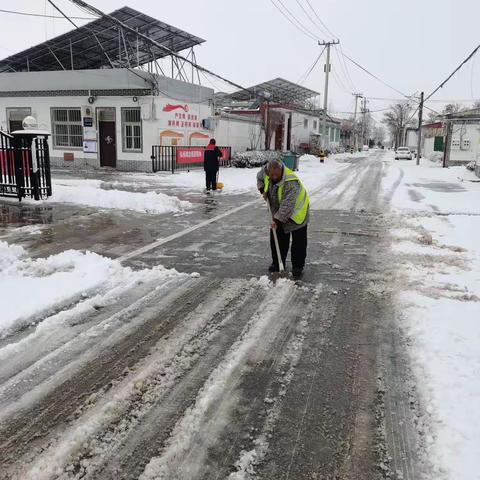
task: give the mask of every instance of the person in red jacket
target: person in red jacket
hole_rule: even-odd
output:
[[[219,168],[219,161],[222,156],[222,152],[220,150],[216,145],[216,140],[212,138],[209,142],[204,153],[204,168],[206,176],[206,189],[208,193],[211,190],[215,191],[217,188],[217,175]]]

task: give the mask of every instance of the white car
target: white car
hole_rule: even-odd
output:
[[[368,145],[364,145],[362,149],[364,151],[369,151],[369,146]]]
[[[401,159],[408,160],[412,160],[413,158],[412,154],[409,148],[407,147],[399,147],[395,152],[395,160],[399,160]]]

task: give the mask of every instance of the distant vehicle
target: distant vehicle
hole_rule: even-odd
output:
[[[368,145],[364,145],[362,149],[364,151],[369,151],[369,146]]]
[[[395,152],[395,160],[405,159],[406,160],[412,160],[413,158],[412,154],[409,148],[407,147],[399,147]]]

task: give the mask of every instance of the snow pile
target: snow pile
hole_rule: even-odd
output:
[[[310,161],[314,161],[319,162],[320,158],[316,156],[311,154],[304,154],[299,157],[299,162],[304,163],[302,162]]]
[[[480,351],[478,347],[480,343],[480,206],[479,201],[480,185],[466,180],[476,178],[462,167],[443,169],[436,164],[423,161],[420,167],[400,162],[392,163],[386,184],[393,194],[392,203],[402,213],[408,212],[409,216],[401,228],[393,231],[398,243],[393,248],[396,258],[393,263],[401,264],[406,278],[401,280],[400,295],[401,325],[408,339],[407,343],[421,395],[421,400],[430,429],[422,434],[432,467],[430,479],[471,480],[478,478],[478,459],[480,455]],[[437,216],[437,212],[448,213]]]
[[[0,273],[4,274],[4,271],[25,254],[24,250],[21,246],[11,245],[3,241],[0,241]],[[0,282],[2,279],[0,277]]]
[[[102,181],[90,180],[62,180],[53,185],[53,194],[49,201],[64,203],[71,203],[94,207],[109,209],[116,209],[131,210],[144,213],[158,214],[169,213],[178,213],[183,211],[192,207],[190,202],[180,200],[176,197],[154,192],[131,192],[113,189],[107,190],[101,188]]]
[[[431,152],[428,156],[427,158],[432,162],[438,163],[442,163],[444,155],[443,152]]]
[[[122,282],[129,282],[133,274],[132,270],[121,266],[119,262],[88,251],[84,252],[70,250],[45,258],[34,259],[27,257],[22,247],[8,245],[6,242],[0,241],[0,313],[0,336],[10,329],[28,323],[34,323],[43,317],[94,293],[105,291]]]
[[[271,160],[282,160],[283,156],[282,152],[278,151],[247,151],[243,152],[236,152],[233,156],[231,164],[235,167],[240,168],[254,168],[259,167],[265,164]]]

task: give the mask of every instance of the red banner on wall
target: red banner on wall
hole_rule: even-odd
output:
[[[204,155],[205,147],[193,147],[187,148],[177,147],[176,152],[176,164],[195,164],[202,163],[204,159]],[[229,148],[219,147],[222,153],[221,161],[229,160]]]

